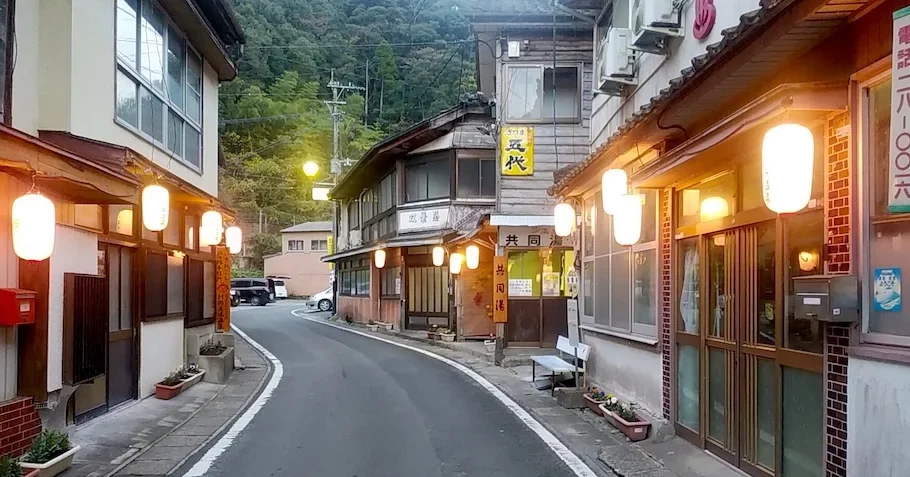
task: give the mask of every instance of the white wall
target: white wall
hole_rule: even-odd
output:
[[[39,13],[42,7],[48,7],[50,3],[59,3],[44,0],[38,1],[17,1],[15,7],[16,23],[15,56],[16,60],[13,72],[12,95],[12,126],[33,135],[37,134],[39,106],[39,89],[41,78],[39,71]],[[49,90],[51,95],[56,95],[56,90]]]
[[[866,360],[851,356],[848,367],[848,430],[847,476],[852,477],[907,475],[907,470],[910,466],[910,455],[907,451],[907,438],[910,427],[910,402],[907,398],[910,394],[910,366]]]
[[[54,251],[50,258],[50,279],[48,329],[48,365],[47,376],[49,392],[62,389],[63,334],[64,273],[98,274],[97,245],[97,236],[93,233],[88,232],[62,225],[57,225],[56,230]]]
[[[172,320],[163,322],[141,324],[140,360],[139,379],[139,398],[154,394],[154,385],[184,363],[184,320]]]
[[[704,54],[707,46],[721,40],[723,30],[738,24],[742,14],[759,9],[759,0],[726,0],[714,2],[717,12],[716,22],[709,36],[704,40],[698,40],[693,36],[692,29],[694,16],[695,2],[688,0],[683,15],[683,22],[686,37],[672,41],[670,56],[646,54],[641,56],[638,76],[639,84],[632,94],[622,97],[612,97],[604,95],[595,96],[590,130],[593,150],[602,144],[628,119],[660,92],[669,85],[669,80],[680,76],[681,71],[692,66],[691,60],[696,56]]]
[[[599,386],[603,391],[614,394],[621,399],[634,403],[658,416],[662,414],[662,367],[661,356],[657,349],[646,350],[647,345],[637,346],[618,342],[621,338],[610,339],[599,333],[583,330],[582,342],[592,347],[588,365],[588,386]]]

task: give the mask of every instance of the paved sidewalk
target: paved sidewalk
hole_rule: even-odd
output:
[[[271,372],[270,364],[237,334],[235,341],[235,355],[246,369],[236,369],[225,386],[201,382],[171,400],[163,401],[152,397],[132,403],[78,427],[72,435],[71,440],[82,447],[73,465],[61,477],[89,477],[164,476],[181,465],[224,431],[258,394]]]
[[[540,391],[531,386],[530,366],[498,367],[481,353],[472,353],[470,349],[460,350],[456,344],[428,340],[417,335],[383,331],[373,332],[357,326],[357,330],[430,351],[463,364],[480,374],[499,388],[528,412],[600,475],[610,477],[743,477],[742,473],[675,436],[670,426],[652,416],[652,437],[643,442],[631,443],[617,430],[589,410],[570,410],[559,406],[548,390]],[[337,326],[352,326],[333,320]]]

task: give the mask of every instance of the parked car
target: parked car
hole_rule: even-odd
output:
[[[268,279],[270,282],[270,287],[274,295],[275,299],[288,299],[288,293],[284,277],[269,277]]]
[[[237,278],[231,280],[231,287],[232,291],[236,291],[240,301],[249,303],[254,306],[264,306],[272,301],[274,295],[270,288],[268,280],[261,278]]]
[[[332,288],[328,288],[328,289],[311,296],[307,302],[307,307],[310,309],[317,309],[321,311],[329,311],[334,308],[333,303],[333,297]]]

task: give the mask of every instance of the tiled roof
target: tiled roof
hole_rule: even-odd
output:
[[[734,48],[754,31],[758,31],[762,21],[777,11],[783,2],[779,0],[761,0],[759,9],[742,15],[739,24],[722,31],[722,40],[707,46],[705,53],[692,59],[692,66],[682,70],[680,76],[670,80],[669,85],[642,107],[583,161],[563,168],[554,173],[554,184],[547,191],[552,196],[556,196],[564,192],[567,186],[627,134],[641,124],[652,119],[664,109],[682,96],[695,79],[709,73],[714,65],[722,58],[733,52]]]
[[[332,222],[328,221],[317,221],[315,222],[308,222],[295,225],[284,229],[279,232],[283,233],[304,232],[315,232],[332,231]]]

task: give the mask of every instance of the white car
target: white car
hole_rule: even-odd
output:
[[[333,297],[332,288],[329,288],[310,297],[307,302],[307,307],[310,309],[317,309],[320,311],[330,311],[333,307]]]
[[[288,299],[288,293],[286,285],[283,279],[273,279],[275,299]]]

